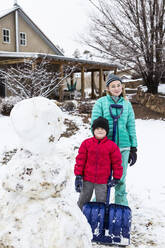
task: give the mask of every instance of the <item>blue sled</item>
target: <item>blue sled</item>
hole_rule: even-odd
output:
[[[93,242],[110,245],[126,246],[130,244],[130,240],[131,218],[132,220],[131,210],[129,207],[116,204],[110,204],[95,202],[87,202],[83,207],[83,213],[86,217],[90,225],[92,230],[93,236],[92,242]]]

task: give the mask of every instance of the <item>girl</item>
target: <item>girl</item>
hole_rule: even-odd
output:
[[[125,179],[126,181],[126,176],[128,163],[132,166],[136,162],[137,156],[136,151],[137,153],[137,143],[135,127],[135,118],[133,109],[131,104],[126,97],[122,81],[119,77],[113,74],[109,74],[106,83],[107,95],[97,100],[94,106],[92,111],[92,115],[91,124],[93,124],[93,121],[100,116],[101,116],[107,119],[109,123],[109,129],[108,138],[112,140],[112,137],[115,138],[115,142],[118,146],[122,155],[123,176],[118,184],[115,188],[115,203],[123,205],[128,206],[128,202],[127,197]],[[117,126],[115,134],[115,137],[113,137],[114,116],[118,116]],[[122,111],[120,110],[122,106]]]

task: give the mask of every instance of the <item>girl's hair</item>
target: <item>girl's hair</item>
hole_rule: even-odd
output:
[[[126,94],[125,87],[124,83],[123,85],[122,83],[122,93],[119,95],[121,96],[126,100],[128,100],[128,98]],[[111,97],[112,96],[111,92],[107,89],[109,88],[107,86],[106,89],[107,95],[108,93]]]

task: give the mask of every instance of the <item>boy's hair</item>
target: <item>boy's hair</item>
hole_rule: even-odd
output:
[[[101,117],[99,117],[93,121],[92,127],[92,131],[94,135],[94,131],[95,129],[100,127],[101,128],[105,129],[106,131],[106,136],[108,134],[109,130],[109,123],[107,119],[100,116]]]

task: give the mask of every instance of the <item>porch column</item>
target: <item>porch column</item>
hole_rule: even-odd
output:
[[[62,101],[63,99],[63,87],[64,89],[63,81],[61,81],[59,87],[59,101]],[[63,70],[63,64],[60,64],[60,69],[59,67],[60,75],[61,80],[62,79],[64,75]]]
[[[85,91],[84,93],[85,86],[85,82],[84,78],[85,80],[84,73],[84,66],[82,66],[81,71],[81,99],[84,100],[85,96]]]
[[[114,70],[114,74],[118,73],[117,72],[117,66]]]
[[[99,73],[99,97],[103,96],[102,95],[102,82],[103,76],[103,72],[102,68],[100,68]]]
[[[93,70],[91,73],[91,99],[94,99],[94,82],[95,84],[94,79],[94,74],[95,74]]]

